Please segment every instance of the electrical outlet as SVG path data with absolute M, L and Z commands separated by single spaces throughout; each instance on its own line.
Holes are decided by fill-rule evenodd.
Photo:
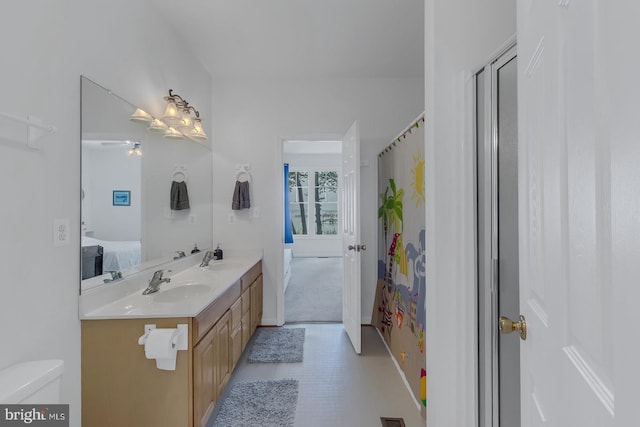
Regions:
M 68 217 L 63 219 L 54 219 L 53 224 L 53 246 L 56 247 L 64 246 L 69 244 L 69 221 Z
M 234 224 L 236 222 L 236 218 L 235 213 L 231 212 L 230 212 L 228 216 L 228 223 L 230 224 Z
M 188 220 L 190 224 L 196 224 L 197 220 L 197 218 L 195 214 L 190 214 Z
M 253 207 L 252 210 L 252 217 L 255 218 L 259 218 L 260 216 L 260 212 L 259 207 Z

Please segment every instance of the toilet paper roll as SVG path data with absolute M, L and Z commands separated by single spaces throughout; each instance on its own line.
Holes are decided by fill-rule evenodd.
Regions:
M 175 371 L 176 365 L 176 359 L 175 357 L 171 359 L 156 359 L 156 367 L 161 370 L 166 370 Z
M 175 368 L 175 362 L 177 351 L 177 347 L 173 342 L 178 333 L 178 330 L 173 328 L 169 329 L 164 329 L 158 328 L 150 331 L 149 335 L 145 344 L 145 355 L 147 359 L 168 360 L 174 360 L 174 370 Z

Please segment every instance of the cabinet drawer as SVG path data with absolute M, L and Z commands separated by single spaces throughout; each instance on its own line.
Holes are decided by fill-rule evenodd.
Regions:
M 250 286 L 257 278 L 262 272 L 262 261 L 260 261 L 252 267 L 241 279 L 242 285 L 242 291 L 247 290 Z
M 193 336 L 193 342 L 195 343 L 199 342 L 202 338 L 224 314 L 235 301 L 240 297 L 241 289 L 240 280 L 231 286 L 220 296 L 205 309 L 194 319 Z

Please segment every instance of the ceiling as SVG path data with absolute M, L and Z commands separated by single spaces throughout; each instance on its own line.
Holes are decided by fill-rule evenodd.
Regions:
M 424 0 L 159 0 L 149 0 L 169 21 L 210 73 L 215 77 L 264 77 L 287 78 L 311 77 L 330 78 L 423 78 L 424 70 Z

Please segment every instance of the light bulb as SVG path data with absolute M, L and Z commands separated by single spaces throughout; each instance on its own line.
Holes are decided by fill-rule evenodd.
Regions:
M 164 121 L 172 121 L 179 120 L 180 118 L 180 112 L 176 104 L 173 100 L 169 100 L 163 116 Z
M 199 119 L 195 119 L 197 120 L 194 120 L 193 127 L 189 133 L 189 137 L 195 140 L 203 140 L 201 141 L 207 140 L 207 136 L 202 127 L 201 121 Z
M 193 125 L 193 123 L 188 110 L 186 111 L 182 110 L 181 113 L 180 121 L 178 125 L 178 128 L 183 129 L 190 129 Z
M 130 121 L 137 122 L 151 122 L 153 119 L 148 113 L 143 110 L 139 108 L 137 108 L 134 113 L 130 116 Z
M 166 138 L 171 139 L 182 139 L 185 137 L 181 133 L 172 127 L 169 127 L 165 132 L 163 136 Z
M 168 127 L 165 123 L 158 119 L 153 119 L 148 128 L 149 131 L 158 132 L 164 132 L 166 131 Z

